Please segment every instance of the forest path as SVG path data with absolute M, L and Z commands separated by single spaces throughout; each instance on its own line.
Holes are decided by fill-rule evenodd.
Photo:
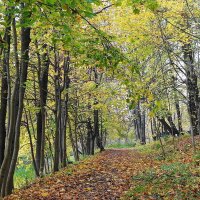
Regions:
M 31 185 L 29 188 L 20 190 L 14 194 L 4 199 L 7 200 L 16 199 L 25 200 L 35 200 L 39 199 L 50 200 L 105 200 L 110 200 L 119 199 L 123 194 L 126 191 L 130 188 L 131 184 L 131 177 L 139 172 L 151 166 L 152 162 L 151 158 L 142 155 L 135 150 L 131 149 L 110 149 L 89 158 L 83 161 L 78 164 L 71 167 L 65 169 L 60 172 L 44 178 Z

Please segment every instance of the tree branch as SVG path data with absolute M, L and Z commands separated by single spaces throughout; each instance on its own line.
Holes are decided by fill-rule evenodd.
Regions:
M 109 8 L 115 4 L 111 4 L 107 6 L 96 12 L 93 14 L 97 14 L 96 15 L 101 13 L 105 10 Z

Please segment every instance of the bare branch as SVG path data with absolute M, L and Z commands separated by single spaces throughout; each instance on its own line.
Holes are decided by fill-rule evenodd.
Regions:
M 107 6 L 96 12 L 93 14 L 97 14 L 96 15 L 101 13 L 105 10 L 109 8 L 115 4 L 111 4 Z

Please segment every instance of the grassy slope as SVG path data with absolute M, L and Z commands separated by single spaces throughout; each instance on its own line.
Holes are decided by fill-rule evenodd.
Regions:
M 188 199 L 194 200 L 196 199 L 200 199 L 200 137 L 196 137 L 196 145 L 197 149 L 195 155 L 192 149 L 191 140 L 189 136 L 185 136 L 182 138 L 177 138 L 173 141 L 172 139 L 168 139 L 164 141 L 164 147 L 166 156 L 164 160 L 162 149 L 159 142 L 152 143 L 145 146 L 139 146 L 138 150 L 142 152 L 143 154 L 151 156 L 154 162 L 152 167 L 144 170 L 138 174 L 132 177 L 132 187 L 125 195 L 122 199 L 153 199 L 157 200 L 162 199 L 168 199 L 170 200 L 175 199 L 179 200 Z

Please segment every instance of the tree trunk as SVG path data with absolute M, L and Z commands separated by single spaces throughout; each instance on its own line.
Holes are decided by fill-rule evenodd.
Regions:
M 97 146 L 100 150 L 100 151 L 104 151 L 105 150 L 103 146 L 102 138 L 100 137 L 99 130 L 99 110 L 95 109 L 94 110 L 94 115 L 93 113 L 94 117 L 94 137 L 96 138 L 96 142 Z M 98 73 L 96 68 L 94 68 L 94 81 L 96 85 L 96 88 L 98 88 L 99 84 L 98 77 Z M 95 97 L 94 101 L 94 105 L 97 105 L 98 103 L 98 101 Z
M 101 150 L 99 151 L 104 151 L 103 143 L 102 142 L 102 138 L 100 137 L 99 130 L 99 112 L 98 110 L 94 110 L 94 134 L 96 137 L 96 141 L 97 147 Z
M 47 53 L 44 53 L 42 56 L 42 63 L 40 60 L 40 56 L 38 52 L 38 68 L 39 66 L 38 73 L 39 88 L 40 98 L 39 104 L 40 110 L 38 114 L 37 112 L 37 132 L 36 151 L 36 162 L 37 168 L 40 173 L 41 177 L 43 174 L 44 167 L 44 163 L 45 155 L 44 157 L 45 139 L 45 120 L 46 122 L 45 115 L 45 109 L 47 98 L 48 76 L 49 66 L 49 62 L 48 58 Z M 45 44 L 43 47 L 44 51 L 46 47 L 46 45 Z
M 10 166 L 4 166 L 9 168 L 9 172 L 7 178 L 6 184 L 5 191 L 2 191 L 2 195 L 4 196 L 4 194 L 7 195 L 11 193 L 13 184 L 12 184 L 14 173 L 15 167 L 16 165 L 19 148 L 20 130 L 22 115 L 23 109 L 23 105 L 25 90 L 25 85 L 27 78 L 27 74 L 29 58 L 29 45 L 31 40 L 30 39 L 30 27 L 26 27 L 22 26 L 21 31 L 21 68 L 19 94 L 19 105 L 18 109 L 16 122 L 15 129 L 14 145 L 14 149 Z M 27 18 L 27 12 L 25 16 L 22 14 L 22 25 L 24 22 L 24 20 L 26 16 Z M 9 153 L 10 148 L 8 149 L 7 149 L 6 153 Z M 24 8 L 24 4 L 22 2 L 22 9 Z M 31 14 L 29 11 L 28 16 L 29 18 Z
M 179 132 L 176 128 L 174 124 L 171 126 L 166 122 L 164 118 L 158 118 L 158 119 L 162 124 L 163 125 L 165 130 L 166 130 L 170 133 L 172 134 L 170 135 L 176 136 L 174 135 L 179 135 Z M 169 120 L 171 121 L 170 118 Z M 173 123 L 172 121 L 171 123 Z
M 35 172 L 36 176 L 39 176 L 39 172 L 37 167 L 34 153 L 34 148 L 32 139 L 31 132 L 29 126 L 29 121 L 26 109 L 25 111 L 26 125 L 26 127 L 30 143 L 31 154 L 32 158 L 33 165 Z
M 196 135 L 198 135 L 198 122 L 199 118 L 198 116 L 199 92 L 197 82 L 197 78 L 194 65 L 194 54 L 192 50 L 191 44 L 185 44 L 183 47 L 184 59 L 187 82 L 188 102 L 188 108 L 191 120 L 191 127 L 193 130 L 194 137 Z
M 6 16 L 8 17 L 8 24 L 5 30 L 4 40 L 5 42 L 3 50 L 3 61 L 1 85 L 1 97 L 0 116 L 0 168 L 3 162 L 5 146 L 6 130 L 6 121 L 7 105 L 8 87 L 8 71 L 9 67 L 10 49 L 10 37 L 11 27 L 10 25 L 11 21 L 10 16 Z
M 179 101 L 176 101 L 175 104 L 176 110 L 178 121 L 178 125 L 179 133 L 182 133 L 183 131 L 182 124 L 182 120 L 180 108 Z
M 92 140 L 93 132 L 90 118 L 88 118 L 87 123 L 87 131 L 86 146 L 86 154 L 88 155 L 92 155 L 92 144 L 91 146 Z
M 60 131 L 61 131 L 61 156 L 61 163 L 62 167 L 66 167 L 67 163 L 67 145 L 66 147 L 67 139 L 66 134 L 68 115 L 68 101 L 69 97 L 68 92 L 70 81 L 69 75 L 68 75 L 70 67 L 70 60 L 69 51 L 68 54 L 66 58 L 64 60 L 64 67 L 63 65 L 64 71 L 64 81 L 62 89 L 62 93 L 64 90 L 66 94 L 63 94 L 64 97 L 62 101 L 62 105 L 61 116 L 62 114 L 60 121 L 61 119 L 61 125 L 62 127 Z
M 145 110 L 143 110 L 141 116 L 141 144 L 146 144 L 146 138 L 145 129 L 146 125 L 145 127 L 145 120 L 146 122 L 145 118 L 146 118 Z
M 55 75 L 54 79 L 55 89 L 55 100 L 56 104 L 55 113 L 55 120 L 56 126 L 54 144 L 54 172 L 58 171 L 59 170 L 59 166 L 60 162 L 59 163 L 60 153 L 60 133 L 59 129 L 60 129 L 61 104 L 61 93 L 60 89 L 59 74 L 59 65 L 58 56 L 55 48 L 54 47 L 55 64 L 54 62 L 55 68 L 54 66 Z

